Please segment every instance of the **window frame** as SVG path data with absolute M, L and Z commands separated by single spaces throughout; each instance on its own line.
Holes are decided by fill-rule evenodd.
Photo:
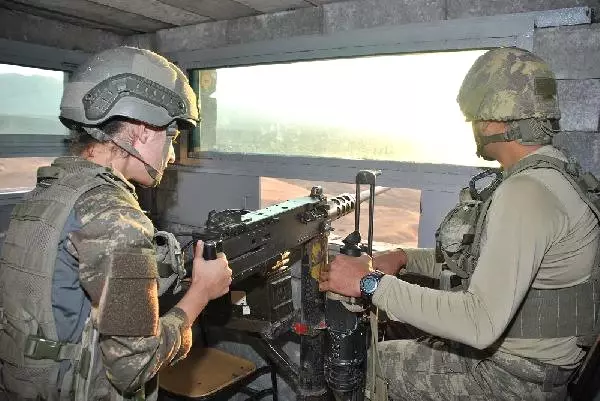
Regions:
M 494 16 L 418 23 L 362 29 L 356 29 L 319 36 L 303 36 L 233 45 L 217 48 L 186 51 L 166 52 L 165 56 L 174 61 L 181 67 L 187 69 L 204 69 L 272 63 L 330 59 L 335 58 L 442 51 L 481 49 L 503 46 L 517 46 L 529 50 L 533 49 L 533 34 L 536 19 L 540 13 L 521 13 Z
M 450 51 L 484 49 L 503 46 L 515 46 L 532 50 L 535 22 L 541 13 L 523 13 L 496 16 L 440 21 L 345 31 L 325 36 L 297 37 L 236 45 L 212 49 L 172 52 L 165 55 L 190 73 L 193 69 L 203 69 L 272 63 L 329 59 L 333 58 L 399 54 L 439 51 Z M 477 171 L 477 167 L 448 164 L 437 164 L 374 160 L 356 160 L 340 158 L 232 153 L 210 151 L 188 152 L 188 139 L 191 132 L 183 133 L 178 152 L 178 168 L 188 170 L 200 165 L 202 173 L 261 176 L 281 178 L 351 182 L 358 170 L 376 167 L 384 173 L 378 178 L 381 185 L 424 190 L 455 190 Z
M 514 46 L 533 51 L 535 29 L 553 26 L 591 24 L 590 7 L 576 7 L 566 9 L 430 22 L 377 28 L 352 30 L 325 36 L 297 37 L 193 51 L 167 52 L 166 56 L 178 63 L 185 70 L 213 68 L 282 62 L 316 60 L 343 57 L 353 57 L 383 54 L 400 54 L 439 51 L 474 50 L 505 46 Z M 245 178 L 268 176 L 268 177 L 352 183 L 358 170 L 376 168 L 382 171 L 377 184 L 398 188 L 411 188 L 421 190 L 422 213 L 419 225 L 419 247 L 432 247 L 432 234 L 439 223 L 437 215 L 456 199 L 456 194 L 480 168 L 456 165 L 373 160 L 357 160 L 315 157 L 243 154 L 204 151 L 197 154 L 188 154 L 188 131 L 180 142 L 176 169 L 205 175 L 206 179 L 225 180 L 234 183 Z

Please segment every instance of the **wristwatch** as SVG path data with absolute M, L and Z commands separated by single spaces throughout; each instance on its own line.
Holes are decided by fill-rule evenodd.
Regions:
M 360 281 L 360 289 L 362 298 L 370 303 L 372 301 L 372 297 L 378 286 L 381 278 L 386 274 L 380 271 L 375 270 L 362 277 Z

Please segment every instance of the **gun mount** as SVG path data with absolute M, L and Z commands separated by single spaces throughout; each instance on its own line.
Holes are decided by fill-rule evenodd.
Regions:
M 287 378 L 298 395 L 298 400 L 328 400 L 330 392 L 324 375 L 325 357 L 325 295 L 319 291 L 318 280 L 320 269 L 328 264 L 328 236 L 332 229 L 332 222 L 355 211 L 360 203 L 388 190 L 384 187 L 375 187 L 355 194 L 343 193 L 329 198 L 325 196 L 321 187 L 313 187 L 308 196 L 293 199 L 255 211 L 232 209 L 210 212 L 205 226 L 197 230 L 177 234 L 192 237 L 190 244 L 198 240 L 208 242 L 226 254 L 233 273 L 233 280 L 230 293 L 219 299 L 210 302 L 204 313 L 204 323 L 258 336 L 264 346 L 263 350 Z M 300 365 L 291 362 L 272 340 L 291 330 L 300 336 Z M 300 261 L 300 309 L 295 310 L 292 298 L 292 285 L 291 264 Z M 191 271 L 191 261 L 186 268 Z

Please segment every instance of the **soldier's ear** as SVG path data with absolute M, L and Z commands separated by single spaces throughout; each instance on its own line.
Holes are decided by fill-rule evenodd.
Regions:
M 150 138 L 154 133 L 154 131 L 143 124 L 132 124 L 131 131 L 131 135 L 132 143 L 138 141 L 143 144 L 146 144 Z
M 94 143 L 89 143 L 81 152 L 81 156 L 87 159 L 90 159 L 94 157 L 96 144 Z

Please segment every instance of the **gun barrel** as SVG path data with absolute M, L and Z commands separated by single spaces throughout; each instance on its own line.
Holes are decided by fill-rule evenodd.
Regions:
M 328 216 L 331 220 L 335 220 L 352 212 L 353 212 L 356 206 L 356 197 L 354 194 L 344 193 L 333 197 L 328 200 Z M 369 199 L 370 194 L 370 190 L 365 190 L 360 192 L 359 204 Z M 389 187 L 376 186 L 374 192 L 376 196 L 389 190 Z

